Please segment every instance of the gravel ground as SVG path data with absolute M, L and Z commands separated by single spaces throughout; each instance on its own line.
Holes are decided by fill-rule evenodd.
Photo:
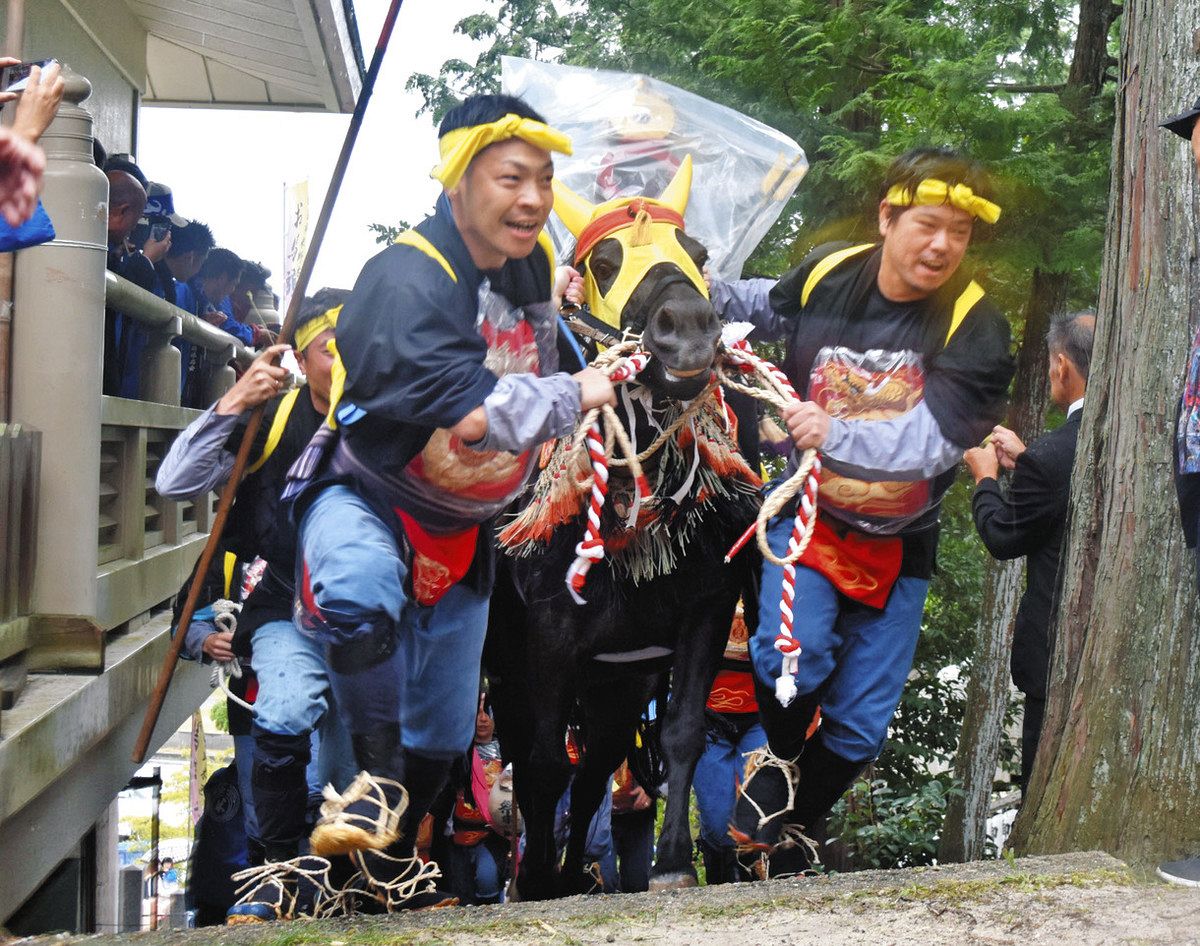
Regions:
M 344 946 L 429 943 L 446 944 L 646 944 L 650 946 L 793 946 L 813 942 L 828 946 L 908 944 L 927 946 L 971 944 L 1200 944 L 1200 891 L 1157 883 L 1105 854 L 1084 853 L 921 869 L 871 872 L 624 896 L 575 897 L 554 902 L 440 910 L 417 914 L 293 923 L 256 927 L 72 938 L 70 944 L 158 946 Z M 43 946 L 67 938 L 18 941 Z

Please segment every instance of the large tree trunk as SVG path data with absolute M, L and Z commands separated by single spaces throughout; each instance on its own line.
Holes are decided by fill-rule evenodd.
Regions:
M 1001 561 L 989 560 L 984 577 L 984 592 L 975 653 L 967 689 L 963 729 L 955 762 L 954 780 L 964 793 L 951 798 L 944 818 L 938 853 L 939 862 L 954 862 L 979 859 L 984 855 L 986 836 L 985 830 L 998 760 L 1001 735 L 1010 692 L 1009 663 L 1016 613 L 1023 589 L 1024 560 Z M 1045 338 L 1052 315 L 1066 304 L 1070 282 L 1070 273 L 1046 273 L 1035 269 L 1025 316 L 1025 330 L 1013 387 L 1014 397 L 1008 420 L 1010 425 L 1025 442 L 1040 434 L 1044 426 L 1048 395 L 1048 360 Z
M 1110 0 L 1083 0 L 1079 5 L 1079 23 L 1067 85 L 1062 96 L 1065 104 L 1079 115 L 1100 91 L 1110 64 L 1108 50 L 1108 40 L 1109 30 L 1122 9 Z
M 1187 145 L 1155 125 L 1161 116 L 1183 107 L 1200 83 L 1192 39 L 1200 25 L 1200 6 L 1189 0 L 1131 0 L 1125 5 L 1109 219 L 1093 365 L 1074 471 L 1062 601 L 1046 723 L 1026 802 L 1014 830 L 1013 844 L 1022 854 L 1098 848 L 1139 861 L 1200 850 L 1200 640 L 1196 634 L 1197 600 L 1177 518 L 1171 480 L 1175 407 L 1190 334 L 1188 317 L 1197 307 L 1195 171 Z

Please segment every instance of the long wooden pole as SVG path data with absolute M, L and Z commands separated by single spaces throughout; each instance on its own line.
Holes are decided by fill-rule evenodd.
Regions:
M 296 319 L 346 171 L 402 1 L 391 1 L 327 191 L 289 303 L 278 341 L 287 344 L 292 340 Z M 132 754 L 132 761 L 139 763 L 143 761 L 163 704 L 203 584 L 202 580 L 193 580 L 178 622 L 172 643 L 165 657 Z M 195 573 L 197 577 L 207 574 L 222 534 L 234 497 L 247 463 L 250 449 L 261 423 L 264 406 L 260 405 L 250 415 L 229 479 L 222 492 L 210 535 L 202 553 Z

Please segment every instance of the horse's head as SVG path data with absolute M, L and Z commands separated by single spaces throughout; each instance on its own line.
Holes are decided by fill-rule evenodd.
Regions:
M 626 331 L 640 333 L 644 347 L 654 356 L 640 380 L 671 398 L 688 399 L 697 395 L 706 384 L 720 337 L 720 323 L 711 305 L 701 269 L 708 255 L 703 245 L 685 234 L 683 217 L 691 184 L 692 166 L 689 155 L 659 199 L 626 197 L 594 205 L 555 180 L 555 209 L 577 240 L 575 266 L 584 274 L 585 300 L 593 316 L 610 325 L 618 335 Z

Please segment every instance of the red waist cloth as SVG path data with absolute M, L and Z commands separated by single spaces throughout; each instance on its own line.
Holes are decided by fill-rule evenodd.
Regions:
M 412 516 L 395 506 L 394 511 L 400 520 L 414 553 L 411 568 L 412 585 L 417 602 L 425 606 L 435 604 L 453 585 L 464 577 L 471 565 L 476 550 L 479 527 L 475 526 L 462 531 L 441 535 L 429 534 Z
M 842 593 L 852 599 L 878 609 L 884 608 L 893 585 L 899 573 L 903 552 L 903 541 L 897 536 L 872 536 L 849 530 L 842 536 L 822 518 L 818 517 L 812 538 L 799 563 L 820 572 Z
M 718 672 L 711 689 L 706 707 L 716 712 L 727 713 L 752 713 L 758 711 L 752 674 L 749 670 L 743 671 L 722 669 Z

